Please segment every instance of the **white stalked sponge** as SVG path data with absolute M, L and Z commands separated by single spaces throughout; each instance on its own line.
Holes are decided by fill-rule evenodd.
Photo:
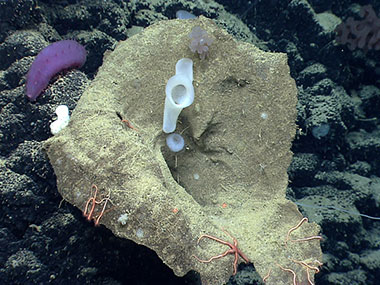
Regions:
M 163 126 L 163 131 L 166 133 L 171 133 L 176 129 L 176 125 L 177 119 L 179 115 L 183 108 L 190 106 L 193 102 L 194 98 L 194 89 L 192 84 L 193 78 L 193 60 L 186 58 L 181 58 L 176 64 L 176 74 L 168 80 L 166 87 L 166 96 L 164 109 Z
M 176 133 L 172 133 L 167 136 L 166 141 L 168 148 L 173 152 L 177 152 L 181 151 L 184 147 L 185 143 L 184 139 L 181 135 Z

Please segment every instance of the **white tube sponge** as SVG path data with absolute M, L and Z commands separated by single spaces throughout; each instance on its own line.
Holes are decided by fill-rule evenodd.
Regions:
M 193 60 L 186 58 L 181 58 L 176 64 L 176 74 L 168 80 L 166 87 L 166 96 L 164 109 L 163 126 L 163 131 L 166 133 L 171 133 L 176 129 L 176 125 L 177 119 L 179 115 L 183 108 L 190 106 L 193 102 L 194 98 L 194 89 L 192 84 L 193 78 Z

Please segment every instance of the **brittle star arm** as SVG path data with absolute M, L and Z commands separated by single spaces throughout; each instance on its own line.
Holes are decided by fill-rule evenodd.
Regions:
M 233 246 L 229 243 L 213 236 L 207 235 L 208 234 L 204 234 L 200 236 L 197 242 L 197 246 L 199 244 L 200 240 L 204 238 L 208 238 L 216 241 L 225 245 L 229 246 L 232 249 L 227 250 L 223 253 L 219 255 L 211 257 L 210 259 L 206 260 L 201 259 L 194 255 L 195 258 L 199 261 L 204 263 L 208 263 L 212 261 L 213 260 L 221 258 L 227 255 L 227 254 L 231 254 L 234 253 Z
M 98 190 L 98 188 L 94 183 L 91 188 L 91 195 L 87 202 L 86 201 L 85 207 L 83 213 L 83 214 L 87 219 L 89 222 L 92 218 L 93 212 L 94 212 L 95 206 L 97 203 L 96 198 Z M 90 211 L 88 213 L 88 209 L 91 202 L 92 202 Z M 94 193 L 93 191 L 94 189 Z
M 112 203 L 113 204 L 110 198 L 110 190 L 107 196 L 98 201 L 97 198 L 98 192 L 98 188 L 94 183 L 91 188 L 91 194 L 90 198 L 86 201 L 85 207 L 83 211 L 83 215 L 87 218 L 88 221 L 94 220 L 95 227 L 99 225 L 100 220 L 106 211 L 106 208 L 108 201 Z M 94 215 L 96 204 L 100 204 L 103 203 L 104 201 L 104 204 L 101 211 L 99 215 Z M 89 209 L 91 203 L 91 207 L 89 211 Z
M 287 245 L 288 241 L 295 242 L 299 242 L 312 240 L 317 239 L 321 240 L 323 238 L 320 236 L 312 236 L 304 238 L 302 238 L 294 240 L 290 239 L 290 237 L 291 233 L 300 227 L 304 222 L 308 222 L 308 218 L 304 217 L 298 224 L 290 229 L 289 230 L 286 237 L 285 241 L 285 245 L 287 248 Z
M 96 219 L 94 224 L 96 225 L 94 226 L 98 226 L 101 218 L 105 212 L 106 207 L 109 200 L 112 204 L 112 201 L 110 199 L 110 190 L 108 194 L 108 195 L 100 201 L 99 200 L 99 204 L 103 202 L 104 200 L 104 204 L 100 214 L 99 215 Z

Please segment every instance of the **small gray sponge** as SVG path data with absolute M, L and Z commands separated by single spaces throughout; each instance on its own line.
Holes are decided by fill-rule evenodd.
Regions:
M 177 152 L 181 151 L 184 147 L 185 144 L 184 139 L 181 135 L 176 133 L 172 133 L 167 136 L 166 141 L 168 148 L 173 152 Z

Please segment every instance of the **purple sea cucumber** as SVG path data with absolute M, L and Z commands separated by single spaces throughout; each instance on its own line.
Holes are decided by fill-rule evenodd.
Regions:
M 51 44 L 44 48 L 37 56 L 33 62 L 27 75 L 26 82 L 26 95 L 31 101 L 35 101 L 42 91 L 47 87 L 50 80 L 54 75 L 63 70 L 71 68 L 80 68 L 85 63 L 87 54 L 85 48 L 77 42 L 73 40 L 63 40 Z

